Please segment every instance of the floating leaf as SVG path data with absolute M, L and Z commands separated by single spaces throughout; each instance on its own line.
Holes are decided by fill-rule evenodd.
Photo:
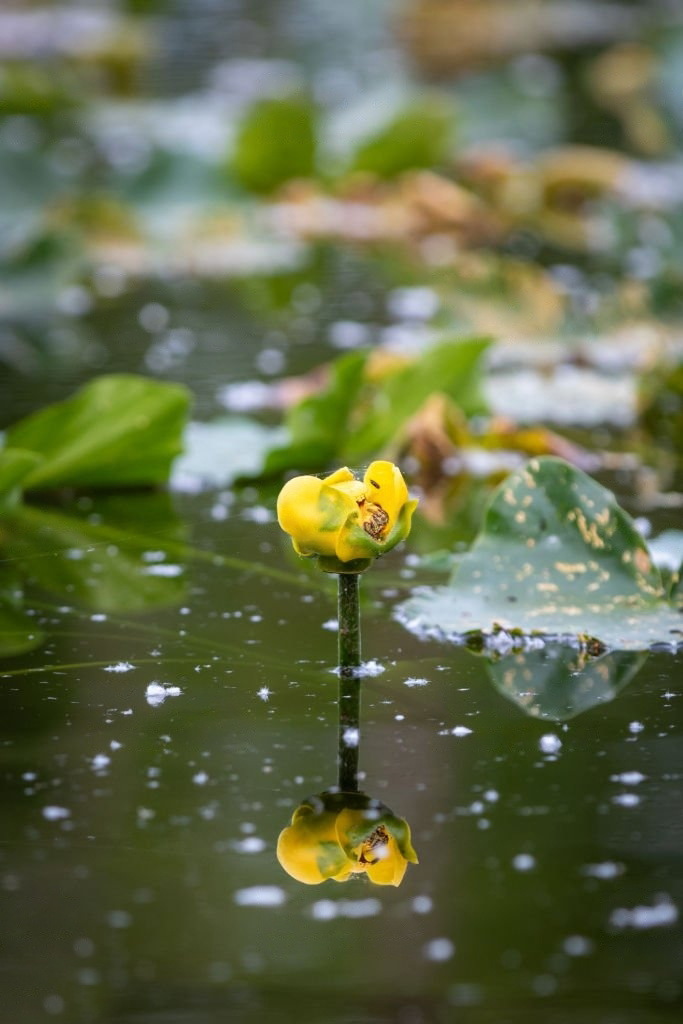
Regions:
M 643 665 L 648 655 L 622 651 L 612 651 L 596 657 L 588 657 L 585 652 L 556 644 L 545 644 L 538 649 L 524 649 L 488 663 L 487 670 L 496 689 L 530 716 L 558 721 L 567 720 L 600 704 L 613 700 L 630 682 Z
M 617 505 L 614 495 L 580 471 L 552 456 L 531 460 L 523 469 L 510 475 L 494 493 L 478 537 L 457 568 L 448 587 L 419 591 L 399 608 L 399 618 L 411 631 L 456 639 L 473 632 L 489 633 L 497 629 L 532 634 L 596 638 L 607 647 L 624 650 L 642 650 L 657 642 L 677 644 L 683 639 L 683 616 L 666 598 L 665 586 L 645 544 L 629 516 Z
M 207 487 L 212 488 L 228 486 L 238 477 L 256 474 L 260 471 L 264 458 L 275 441 L 282 438 L 282 431 L 245 418 L 219 418 L 209 423 L 189 423 L 184 435 L 184 453 L 174 463 L 171 481 L 172 490 L 193 491 Z
M 311 176 L 315 168 L 316 141 L 313 109 L 307 101 L 298 98 L 260 100 L 251 107 L 238 131 L 232 165 L 235 174 L 242 185 L 252 191 L 266 193 L 272 191 L 285 182 L 294 178 Z
M 65 401 L 47 407 L 10 428 L 6 434 L 7 447 L 22 448 L 44 458 L 24 478 L 21 485 L 27 490 L 74 486 L 114 487 L 156 485 L 166 481 L 172 460 L 182 451 L 181 437 L 189 404 L 189 393 L 184 387 L 129 375 L 113 375 L 97 378 Z

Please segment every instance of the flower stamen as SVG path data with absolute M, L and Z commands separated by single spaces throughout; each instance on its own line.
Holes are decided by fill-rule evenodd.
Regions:
M 379 825 L 363 843 L 359 859 L 359 864 L 373 864 L 378 862 L 382 858 L 382 854 L 371 859 L 367 855 L 377 848 L 386 846 L 389 842 L 390 837 L 384 825 Z
M 371 502 L 363 501 L 360 505 L 364 515 L 363 522 L 363 528 L 367 534 L 376 540 L 380 538 L 385 528 L 389 521 L 389 514 L 380 506 Z

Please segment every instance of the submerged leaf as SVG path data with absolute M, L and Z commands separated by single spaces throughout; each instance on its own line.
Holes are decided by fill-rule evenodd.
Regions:
M 70 486 L 85 487 L 149 486 L 164 483 L 168 476 L 171 462 L 182 450 L 181 439 L 189 405 L 189 393 L 184 387 L 130 375 L 110 375 L 95 379 L 67 400 L 50 406 L 21 421 L 6 432 L 7 447 L 24 449 L 42 457 L 42 461 L 23 477 L 23 489 L 32 490 Z
M 418 592 L 399 608 L 399 618 L 411 631 L 456 639 L 473 632 L 489 633 L 499 628 L 524 633 L 599 639 L 605 646 L 623 650 L 642 650 L 659 641 L 675 645 L 683 641 L 683 616 L 666 598 L 666 589 L 644 541 L 629 516 L 618 505 L 612 494 L 585 474 L 554 457 L 533 458 L 523 469 L 510 475 L 493 494 L 479 537 L 457 567 L 449 586 Z
M 81 518 L 27 506 L 20 507 L 3 519 L 2 547 L 3 556 L 16 560 L 22 567 L 28 582 L 71 603 L 75 603 L 101 613 L 124 613 L 176 606 L 183 601 L 186 591 L 184 565 L 166 561 L 163 538 L 176 528 L 169 505 L 166 513 L 153 501 L 151 510 L 147 499 L 157 495 L 128 497 L 127 514 L 143 525 L 136 530 L 118 529 L 114 526 L 88 522 Z

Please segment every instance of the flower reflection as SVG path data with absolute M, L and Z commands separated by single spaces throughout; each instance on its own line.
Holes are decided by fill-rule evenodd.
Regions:
M 379 885 L 401 885 L 408 863 L 418 863 L 418 858 L 412 846 L 409 824 L 379 801 L 364 794 L 327 791 L 304 801 L 294 812 L 291 824 L 281 832 L 277 846 L 277 856 L 281 865 L 290 876 L 305 884 L 314 885 L 329 879 L 339 882 L 346 882 L 354 875 L 364 875 L 372 882 Z

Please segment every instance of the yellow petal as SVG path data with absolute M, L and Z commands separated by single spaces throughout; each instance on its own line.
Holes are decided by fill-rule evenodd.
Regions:
M 336 470 L 331 474 L 324 478 L 323 482 L 328 485 L 335 486 L 339 484 L 355 480 L 353 472 L 346 467 L 343 467 Z
M 315 476 L 298 476 L 287 482 L 278 496 L 277 507 L 278 520 L 283 530 L 291 536 L 297 551 L 301 554 L 336 555 L 337 535 L 349 514 L 357 508 L 355 500 L 343 491 L 330 486 Z
M 364 481 L 367 500 L 380 506 L 389 516 L 387 532 L 391 530 L 397 519 L 401 509 L 408 500 L 408 490 L 399 468 L 390 462 L 381 460 L 371 463 L 364 477 Z
M 297 881 L 311 885 L 320 883 L 330 878 L 345 880 L 349 873 L 350 865 L 347 857 L 337 840 L 336 829 L 336 814 L 332 812 L 317 813 L 308 805 L 304 805 L 296 810 L 291 824 L 280 833 L 277 846 L 277 857 L 284 870 Z

